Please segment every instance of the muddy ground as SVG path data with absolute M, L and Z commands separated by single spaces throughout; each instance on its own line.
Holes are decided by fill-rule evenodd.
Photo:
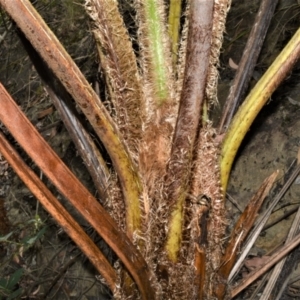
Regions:
M 40 206 L 28 190 L 0 156 L 0 235 L 13 234 L 6 239 L 0 240 L 0 285 L 2 278 L 17 278 L 22 268 L 25 275 L 7 288 L 17 293 L 20 288 L 26 289 L 28 299 L 41 299 L 43 294 L 48 299 L 102 299 L 107 292 L 96 278 L 93 269 L 66 235 Z M 266 177 L 276 170 L 280 172 L 276 185 L 281 185 L 292 164 L 296 160 L 300 142 L 300 63 L 298 62 L 290 75 L 273 95 L 256 120 L 243 143 L 233 168 L 228 190 L 228 194 L 232 200 L 228 202 L 228 220 L 236 219 L 249 200 Z M 5 22 L 0 22 L 0 34 L 7 34 L 0 42 L 0 80 L 18 103 L 29 118 L 56 151 L 91 191 L 96 193 L 91 180 L 59 117 L 42 86 L 40 80 L 21 46 L 12 28 L 6 28 L 10 23 L 2 13 Z M 97 64 L 94 42 L 83 9 L 80 5 L 69 6 L 71 1 L 36 1 L 37 8 L 91 83 L 96 80 Z M 216 124 L 235 72 L 228 60 L 238 64 L 257 11 L 260 1 L 243 1 L 233 0 L 227 23 L 220 63 L 219 99 L 220 105 L 215 108 L 214 119 Z M 251 82 L 251 87 L 264 72 L 300 25 L 300 3 L 295 0 L 281 0 L 278 5 Z M 295 214 L 292 214 L 262 233 L 251 253 L 252 257 L 267 255 L 284 240 Z M 277 207 L 272 220 L 300 205 L 300 177 L 298 177 Z M 289 286 L 284 299 L 300 299 L 300 283 Z M 22 154 L 27 163 L 36 171 L 36 166 L 26 155 Z M 37 237 L 41 230 L 45 230 L 41 238 L 36 242 L 31 239 Z M 81 224 L 93 236 L 92 231 L 83 220 Z M 252 288 L 241 299 L 249 299 Z M 248 265 L 254 268 L 257 264 L 250 259 Z M 0 128 L 7 134 L 5 127 Z M 229 229 L 234 224 L 230 222 Z

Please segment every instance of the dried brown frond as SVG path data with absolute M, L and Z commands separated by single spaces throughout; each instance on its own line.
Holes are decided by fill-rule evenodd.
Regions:
M 219 299 L 224 297 L 230 272 L 235 262 L 240 248 L 246 238 L 258 216 L 258 212 L 264 200 L 268 194 L 279 172 L 278 169 L 264 181 L 259 189 L 252 198 L 237 222 L 236 223 L 233 229 L 223 257 L 222 256 L 221 264 L 217 272 L 220 279 L 218 283 L 215 286 L 215 292 Z

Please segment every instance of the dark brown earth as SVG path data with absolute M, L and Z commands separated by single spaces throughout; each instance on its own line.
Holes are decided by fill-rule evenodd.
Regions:
M 42 294 L 47 294 L 47 299 L 100 299 L 107 292 L 96 278 L 93 269 L 66 235 L 36 201 L 0 155 L 0 236 L 12 233 L 7 239 L 0 240 L 0 286 L 3 278 L 12 278 L 12 274 L 23 268 L 23 279 L 16 281 L 16 285 L 11 287 L 11 292 L 21 288 L 26 290 L 28 299 L 40 299 Z M 276 170 L 280 171 L 277 184 L 282 183 L 284 176 L 297 156 L 300 144 L 300 64 L 299 61 L 289 76 L 272 96 L 252 126 L 240 150 L 232 171 L 228 192 L 242 210 L 264 179 Z M 0 80 L 18 103 L 29 118 L 59 155 L 92 192 L 95 193 L 91 180 L 59 117 L 42 86 L 41 82 L 21 46 L 12 28 L 8 29 L 10 22 L 3 13 L 0 22 L 0 34 L 7 32 L 5 38 L 0 41 Z M 79 4 L 72 5 L 70 0 L 62 1 L 39 1 L 36 6 L 48 24 L 62 42 L 90 82 L 94 83 L 97 76 L 97 62 L 95 49 L 88 22 L 83 9 Z M 220 65 L 219 100 L 221 105 L 216 108 L 214 115 L 216 124 L 235 72 L 229 63 L 230 58 L 236 65 L 240 61 L 245 44 L 255 17 L 260 1 L 243 1 L 233 0 L 226 27 Z M 252 87 L 298 28 L 300 23 L 300 3 L 295 0 L 282 0 L 278 5 L 251 82 Z M 259 238 L 251 253 L 254 257 L 267 254 L 284 240 L 293 219 L 292 215 L 264 232 Z M 273 219 L 300 204 L 300 178 L 299 176 L 279 204 Z M 300 284 L 290 288 L 283 299 L 299 299 Z M 238 209 L 228 201 L 228 220 L 236 219 L 240 213 Z M 36 242 L 31 245 L 27 240 L 37 236 L 39 232 L 46 228 L 45 234 Z M 30 166 L 37 172 L 37 168 L 24 153 L 20 152 Z M 89 233 L 94 234 L 83 221 L 82 224 Z M 249 299 L 249 293 L 239 299 Z M 10 139 L 19 151 L 18 145 Z M 1 130 L 6 131 L 0 123 Z M 234 224 L 230 221 L 229 228 Z
M 232 171 L 228 189 L 228 193 L 234 200 L 243 209 L 265 178 L 276 170 L 280 171 L 276 184 L 278 188 L 284 181 L 284 177 L 297 157 L 300 144 L 300 86 L 299 82 L 300 66 L 299 61 L 290 75 L 281 85 L 262 110 L 248 133 L 242 145 Z M 233 1 L 231 10 L 228 16 L 223 52 L 221 58 L 219 97 L 220 103 L 226 96 L 235 71 L 228 66 L 230 58 L 238 65 L 245 43 L 253 22 L 259 1 Z M 294 33 L 299 27 L 299 21 L 300 5 L 294 1 L 279 1 L 278 5 L 255 69 L 251 84 L 252 87 L 258 78 L 262 75 Z M 296 213 L 294 213 L 262 233 L 251 251 L 253 258 L 268 254 L 284 241 Z M 298 208 L 300 201 L 300 176 L 294 183 L 277 206 L 268 223 L 278 218 L 293 208 Z M 290 286 L 282 299 L 299 299 L 299 285 Z M 228 201 L 229 218 L 240 216 L 238 209 Z M 254 288 L 250 288 L 249 292 L 240 297 L 240 299 L 249 299 Z M 274 195 L 266 201 L 264 207 L 268 206 Z M 297 269 L 291 278 L 300 275 Z M 260 299 L 259 295 L 252 299 Z M 297 268 L 298 261 L 294 264 Z
M 289 77 L 284 81 L 259 114 L 247 135 L 242 145 L 232 171 L 228 192 L 235 198 L 243 209 L 253 192 L 257 190 L 263 179 L 277 169 L 280 170 L 280 178 L 286 173 L 293 160 L 297 159 L 297 155 L 300 144 L 299 118 L 300 104 L 300 90 L 299 77 L 300 63 L 298 62 Z M 242 50 L 251 27 L 248 25 L 253 23 L 257 7 L 258 1 L 253 1 L 249 4 L 239 4 L 233 1 L 232 8 L 228 16 L 224 46 L 224 50 L 221 57 L 221 62 L 219 92 L 219 100 L 221 104 L 226 97 L 235 71 L 229 67 L 229 58 L 238 64 L 242 54 Z M 253 86 L 258 78 L 262 75 L 299 26 L 299 8 L 294 1 L 281 1 L 278 6 L 257 64 L 255 68 L 251 84 Z M 294 186 L 293 202 L 297 202 L 298 195 Z

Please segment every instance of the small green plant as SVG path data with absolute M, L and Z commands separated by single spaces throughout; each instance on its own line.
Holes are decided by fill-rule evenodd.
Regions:
M 6 278 L 0 278 L 0 300 L 4 299 L 8 300 L 13 299 L 17 299 L 22 293 L 22 288 L 19 287 L 18 284 L 22 277 L 24 273 L 24 268 L 19 268 L 21 269 L 18 269 L 11 275 Z
M 14 260 L 19 261 L 19 256 L 23 257 L 24 253 L 29 249 L 35 245 L 38 240 L 42 238 L 46 231 L 47 227 L 41 219 L 39 215 L 35 215 L 35 217 L 29 220 L 23 224 L 20 224 L 18 229 L 14 230 L 3 236 L 0 236 L 0 243 L 4 243 L 16 246 L 15 247 L 11 257 L 14 257 Z M 18 284 L 22 278 L 24 274 L 24 268 L 19 268 L 12 274 L 8 276 L 0 278 L 0 300 L 5 299 L 16 299 L 20 296 L 22 292 L 22 288 L 18 286 Z M 15 241 L 13 238 L 20 230 L 24 230 L 30 233 L 24 237 L 19 241 Z
M 14 230 L 3 236 L 0 236 L 0 243 L 5 243 L 14 244 L 20 247 L 24 250 L 26 250 L 33 246 L 44 234 L 47 228 L 47 227 L 42 220 L 41 220 L 39 215 L 35 215 L 35 217 L 22 224 L 18 224 L 18 229 Z M 9 238 L 13 236 L 20 230 L 26 230 L 30 233 L 24 237 L 19 241 L 10 240 Z

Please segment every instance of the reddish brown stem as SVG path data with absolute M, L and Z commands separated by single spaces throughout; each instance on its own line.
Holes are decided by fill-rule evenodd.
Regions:
M 104 160 L 91 137 L 81 123 L 77 112 L 75 108 L 73 108 L 70 100 L 70 96 L 62 85 L 56 78 L 52 72 L 29 42 L 21 31 L 17 29 L 17 33 L 35 68 L 42 80 L 46 90 L 59 113 L 61 118 L 84 162 L 93 180 L 102 201 L 105 202 L 109 197 L 107 189 L 108 187 L 108 179 L 110 175 L 108 169 Z
M 205 248 L 202 247 L 197 244 L 195 246 L 195 264 L 194 262 L 195 268 L 195 283 L 197 294 L 197 299 L 200 300 L 204 299 L 204 294 L 205 278 L 206 256 L 206 252 Z
M 95 229 L 115 252 L 125 265 L 137 284 L 142 295 L 143 299 L 154 299 L 154 292 L 150 282 L 151 275 L 148 266 L 140 252 L 134 246 L 126 235 L 119 229 L 114 221 L 98 202 L 71 172 L 35 129 L 1 84 L 0 85 L 0 119 L 18 142 L 63 195 L 67 198 L 82 215 Z
M 93 127 L 96 133 L 103 143 L 111 158 L 119 178 L 123 193 L 126 206 L 126 228 L 128 236 L 132 239 L 135 231 L 141 232 L 141 207 L 140 202 L 141 186 L 140 179 L 135 166 L 127 149 L 123 141 L 122 136 L 106 109 L 79 69 L 41 17 L 28 0 L 16 0 L 12 1 L 0 0 L 0 3 L 3 7 L 10 15 L 34 47 L 45 61 L 79 106 Z
M 80 226 L 72 217 L 57 199 L 53 195 L 36 175 L 24 162 L 12 146 L 11 146 L 2 133 L 0 133 L 0 151 L 7 161 L 26 185 L 52 216 L 69 235 L 105 279 L 108 285 L 113 292 L 116 287 L 117 279 L 117 275 L 115 271 L 98 248 Z

